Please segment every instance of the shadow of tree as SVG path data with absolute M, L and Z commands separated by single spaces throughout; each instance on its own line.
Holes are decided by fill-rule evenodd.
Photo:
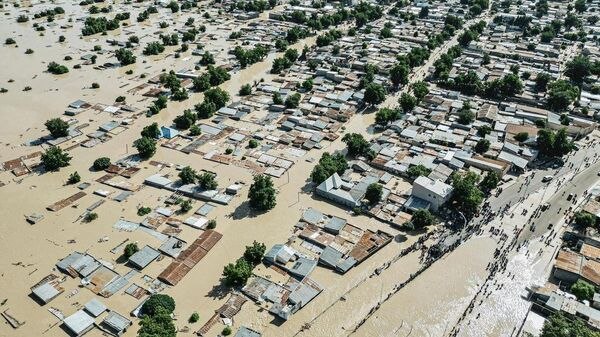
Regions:
M 228 217 L 234 220 L 240 220 L 246 218 L 251 218 L 256 217 L 266 212 L 264 211 L 257 211 L 251 208 L 248 200 L 242 202 L 233 212 L 228 215 Z
M 221 278 L 218 284 L 214 285 L 213 286 L 211 290 L 207 293 L 206 297 L 208 297 L 212 299 L 217 299 L 221 300 L 225 298 L 230 292 L 228 287 L 226 286 L 223 278 Z

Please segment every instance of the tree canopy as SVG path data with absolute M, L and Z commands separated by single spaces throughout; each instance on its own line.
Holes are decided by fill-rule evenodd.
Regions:
M 141 311 L 144 315 L 148 315 L 152 316 L 156 314 L 160 307 L 163 309 L 169 314 L 173 313 L 175 309 L 175 302 L 173 298 L 168 295 L 164 294 L 152 294 L 148 299 L 142 306 Z
M 185 166 L 179 173 L 178 175 L 181 180 L 183 184 L 194 184 L 197 178 L 197 173 L 194 169 L 189 166 Z
M 369 155 L 369 150 L 370 144 L 361 134 L 357 133 L 348 133 L 343 136 L 342 140 L 347 146 L 349 155 L 352 156 Z
M 366 104 L 376 105 L 381 103 L 385 100 L 386 92 L 385 88 L 381 85 L 376 83 L 370 83 L 365 86 L 364 100 Z
M 383 193 L 383 186 L 377 183 L 373 183 L 368 186 L 365 194 L 365 198 L 369 201 L 369 203 L 373 205 L 376 204 L 381 201 L 381 200 Z
M 266 251 L 266 247 L 265 244 L 254 241 L 252 245 L 250 246 L 246 246 L 245 251 L 243 256 L 245 260 L 252 264 L 253 265 L 257 265 L 261 262 L 264 255 Z
M 417 164 L 419 165 L 414 165 L 409 167 L 407 171 L 407 175 L 412 179 L 415 179 L 420 176 L 428 176 L 431 172 L 431 170 L 421 164 Z
M 93 163 L 93 166 L 94 170 L 99 171 L 101 171 L 107 169 L 111 164 L 111 162 L 109 158 L 107 157 L 99 157 L 101 158 L 97 158 Z
M 569 319 L 562 312 L 552 315 L 544 324 L 540 337 L 600 337 L 600 332 L 594 331 L 587 327 L 583 321 L 579 318 Z
M 375 118 L 375 122 L 380 125 L 386 125 L 389 123 L 399 119 L 402 115 L 402 111 L 400 109 L 382 108 L 377 111 Z
M 142 137 L 134 142 L 134 146 L 138 151 L 139 156 L 144 159 L 147 159 L 151 157 L 155 154 L 156 150 L 156 143 L 154 139 L 147 137 Z
M 348 164 L 346 159 L 343 155 L 339 153 L 332 155 L 329 153 L 325 152 L 320 159 L 318 164 L 314 167 L 311 174 L 311 178 L 314 183 L 319 184 L 324 181 L 336 172 L 341 176 L 347 168 L 348 170 Z
M 549 108 L 555 111 L 564 111 L 578 98 L 579 94 L 579 89 L 575 86 L 564 80 L 558 80 L 553 82 L 548 85 L 547 100 L 547 104 Z
M 64 137 L 68 135 L 68 131 L 69 125 L 68 123 L 59 118 L 54 118 L 45 122 L 45 124 L 44 124 L 52 136 L 52 137 L 57 138 Z
M 72 157 L 70 156 L 60 148 L 56 146 L 52 146 L 45 151 L 41 156 L 41 160 L 44 166 L 47 171 L 56 171 L 63 167 L 68 166 Z
M 452 200 L 456 208 L 463 213 L 465 217 L 470 218 L 475 215 L 479 207 L 483 200 L 483 192 L 479 189 L 478 184 L 480 176 L 473 172 L 469 172 L 464 175 L 462 175 L 455 173 L 452 174 L 452 185 L 453 187 Z
M 498 184 L 500 181 L 500 175 L 497 173 L 493 171 L 488 171 L 481 182 L 479 186 L 483 191 L 488 192 L 496 188 Z
M 411 220 L 412 223 L 416 229 L 427 227 L 434 224 L 435 222 L 435 217 L 431 214 L 429 210 L 425 209 L 417 209 L 413 214 Z
M 230 263 L 224 267 L 223 274 L 225 281 L 226 285 L 234 287 L 239 287 L 245 285 L 247 281 L 252 275 L 252 267 L 250 263 L 243 258 L 241 258 L 236 261 L 236 264 Z
M 489 140 L 483 138 L 478 141 L 475 146 L 474 149 L 476 152 L 481 154 L 486 152 L 488 151 L 490 147 L 490 143 Z
M 573 221 L 577 226 L 585 228 L 588 227 L 594 226 L 596 223 L 596 218 L 593 214 L 583 211 L 576 211 L 573 217 Z
M 218 184 L 215 178 L 215 175 L 209 172 L 205 172 L 197 176 L 198 182 L 198 183 L 202 189 L 207 190 L 213 190 L 217 189 L 218 185 Z
M 271 209 L 275 207 L 276 203 L 276 191 L 270 176 L 260 174 L 254 177 L 253 183 L 250 187 L 248 196 L 250 205 L 253 208 L 262 211 L 266 211 Z
M 573 147 L 573 143 L 568 138 L 565 127 L 555 132 L 548 129 L 539 129 L 537 137 L 537 143 L 540 153 L 546 156 L 551 157 L 560 157 L 570 152 Z
M 586 300 L 591 301 L 593 298 L 595 291 L 595 287 L 591 284 L 581 279 L 580 278 L 577 282 L 572 285 L 570 289 L 571 293 L 575 295 L 577 299 L 581 301 Z

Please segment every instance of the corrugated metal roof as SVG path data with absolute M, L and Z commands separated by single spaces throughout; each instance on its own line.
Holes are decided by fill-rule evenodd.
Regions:
M 210 229 L 201 234 L 188 248 L 179 254 L 178 258 L 169 265 L 158 277 L 158 279 L 171 285 L 176 285 L 216 244 L 222 237 L 222 234 Z

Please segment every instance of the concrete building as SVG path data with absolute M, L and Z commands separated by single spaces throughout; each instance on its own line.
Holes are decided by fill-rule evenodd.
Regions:
M 412 196 L 423 200 L 429 203 L 431 210 L 437 211 L 444 203 L 448 201 L 451 196 L 453 188 L 449 185 L 438 180 L 434 180 L 420 175 L 414 182 L 412 189 Z

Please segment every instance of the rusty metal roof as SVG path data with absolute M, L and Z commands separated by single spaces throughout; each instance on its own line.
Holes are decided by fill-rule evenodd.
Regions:
M 179 256 L 158 276 L 158 279 L 171 285 L 175 285 L 203 258 L 207 255 L 207 254 L 216 244 L 222 237 L 222 234 L 210 229 L 202 233 L 188 248 L 181 252 Z

